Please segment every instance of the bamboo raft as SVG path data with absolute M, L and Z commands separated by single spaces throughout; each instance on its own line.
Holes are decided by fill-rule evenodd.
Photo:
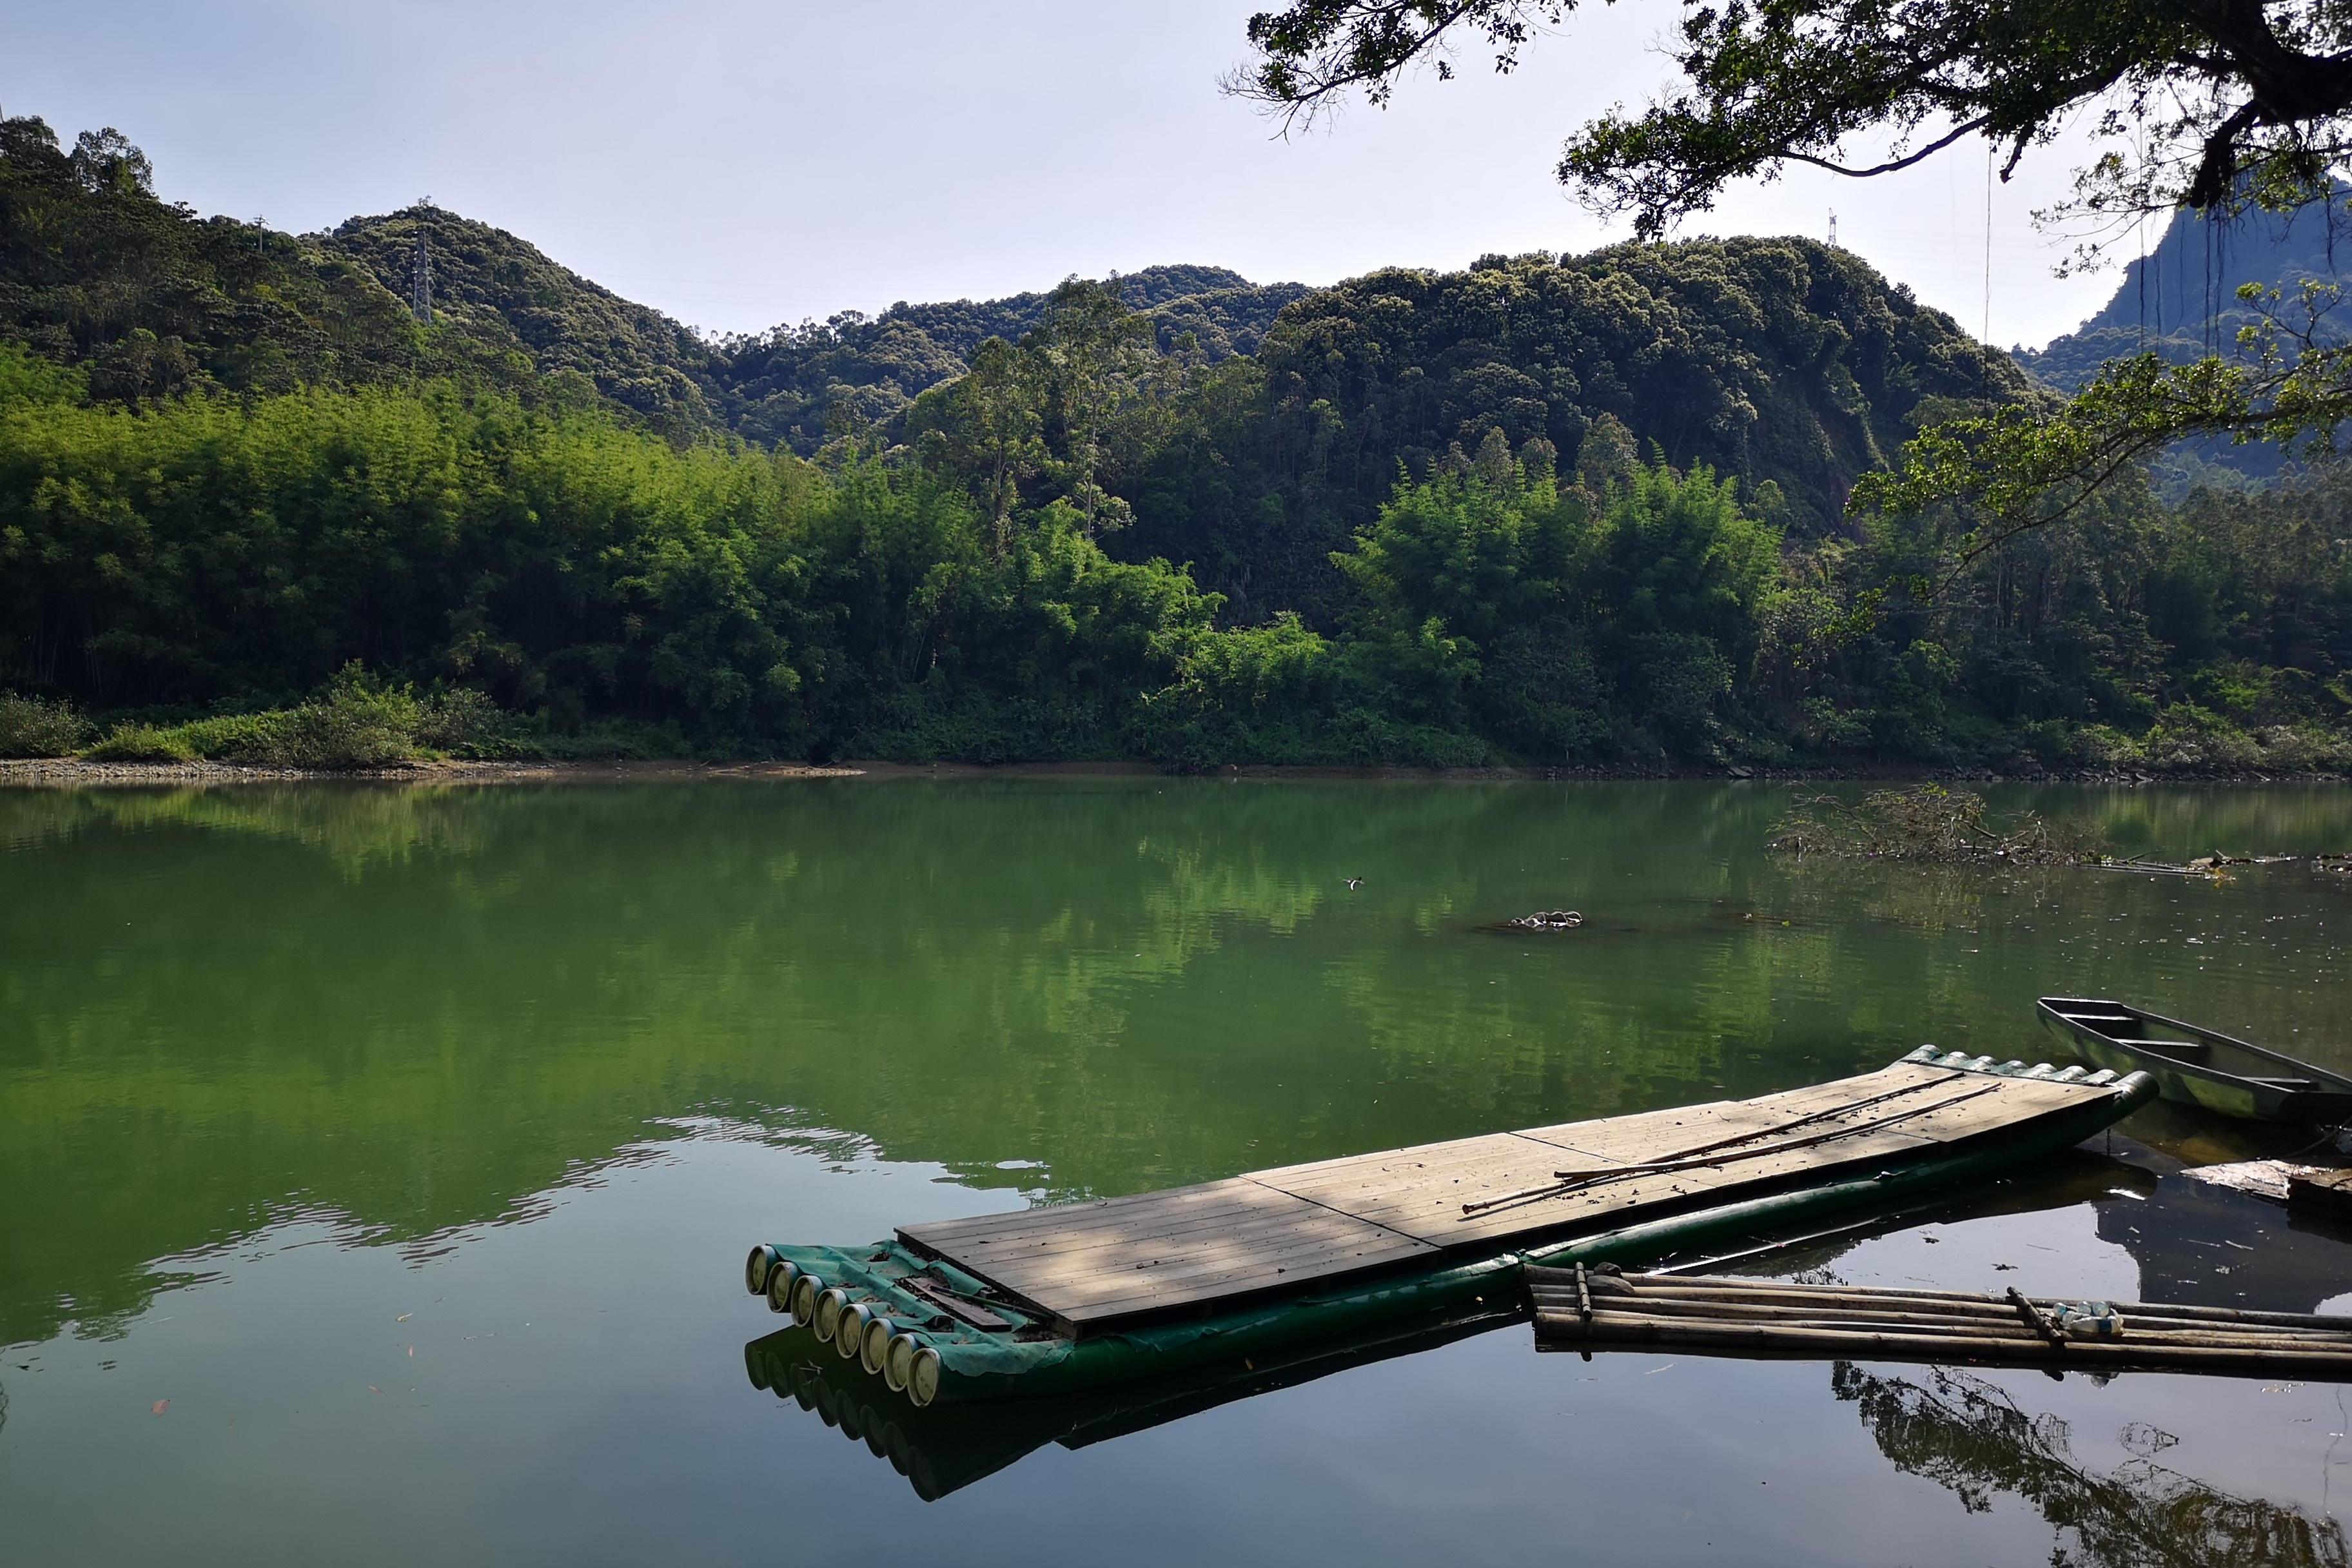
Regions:
M 905 1227 L 866 1248 L 761 1244 L 745 1260 L 746 1288 L 913 1404 L 1063 1393 L 1172 1372 L 1213 1373 L 1315 1342 L 1517 1298 L 1520 1263 L 1652 1258 L 1681 1247 L 1789 1233 L 1830 1208 L 1883 1211 L 2081 1142 L 2156 1094 L 2147 1077 L 1973 1058 L 1926 1047 L 1877 1072 L 1774 1094 L 1477 1137 L 1270 1170 L 1162 1192 Z
M 1637 1348 L 1721 1356 L 1912 1362 L 2115 1372 L 2132 1370 L 2333 1381 L 2352 1379 L 2352 1317 L 2135 1302 L 2098 1302 L 1939 1290 L 1811 1285 L 1754 1279 L 1599 1272 L 1580 1264 L 1569 1268 L 1530 1267 L 1524 1271 L 1538 1350 L 1554 1352 Z

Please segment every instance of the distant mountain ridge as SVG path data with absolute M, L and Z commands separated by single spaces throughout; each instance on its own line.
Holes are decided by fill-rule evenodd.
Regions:
M 989 335 L 1016 339 L 1042 319 L 1046 294 L 893 306 L 873 318 L 852 312 L 751 336 L 708 341 L 661 311 L 618 296 L 506 230 L 426 204 L 348 220 L 329 232 L 295 236 L 158 200 L 145 157 L 120 137 L 88 133 L 68 152 L 37 117 L 0 120 L 0 333 L 87 371 L 99 395 L 130 402 L 205 390 L 268 394 L 312 384 L 369 384 L 412 376 L 457 374 L 545 400 L 598 399 L 671 436 L 725 431 L 811 453 L 838 419 L 885 422 L 927 388 L 964 373 L 970 353 Z M 1153 320 L 1165 347 L 1188 331 L 1211 361 L 1253 351 L 1280 309 L 1308 291 L 1300 283 L 1256 284 L 1224 268 L 1170 264 L 1119 278 L 1122 297 Z M 408 304 L 419 237 L 427 252 L 436 321 L 428 332 L 412 321 Z
M 2237 297 L 2237 289 L 2250 282 L 2283 290 L 2291 317 L 2294 290 L 2306 279 L 2333 283 L 2352 280 L 2352 219 L 2343 216 L 2352 187 L 2338 181 L 2330 201 L 2283 215 L 2255 210 L 2224 221 L 2185 211 L 2175 214 L 2156 247 L 2125 265 L 2121 282 L 2106 304 L 2075 330 L 2036 350 L 2018 350 L 2015 358 L 2058 392 L 2072 393 L 2109 360 L 2152 351 L 2178 363 L 2232 351 L 2239 327 L 2258 321 L 2258 311 Z
M 656 310 L 625 300 L 550 258 L 536 247 L 504 230 L 422 204 L 393 214 L 352 218 L 327 234 L 305 237 L 305 243 L 359 268 L 398 300 L 410 295 L 418 238 L 425 242 L 436 324 L 475 341 L 485 355 L 525 355 L 537 375 L 578 375 L 600 395 L 644 416 L 658 427 L 685 430 L 722 425 L 726 397 L 722 358 L 688 329 Z
M 1048 295 L 1038 290 L 994 300 L 895 304 L 875 317 L 847 310 L 822 322 L 781 325 L 762 333 L 706 340 L 656 310 L 627 300 L 550 259 L 535 247 L 503 229 L 421 205 L 389 215 L 354 218 L 314 240 L 323 251 L 357 264 L 394 295 L 407 294 L 418 235 L 426 239 L 436 308 L 495 350 L 524 353 L 541 374 L 580 374 L 602 395 L 664 427 L 717 426 L 807 454 L 822 445 L 840 416 L 868 424 L 887 422 L 926 389 L 965 373 L 971 354 L 990 336 L 1014 341 L 1043 320 Z M 1153 319 L 1164 349 L 1188 331 L 1212 361 L 1253 351 L 1281 308 L 1309 291 L 1301 283 L 1258 285 L 1224 268 L 1180 264 L 1150 267 L 1116 279 L 1123 300 Z
M 1239 605 L 1318 604 L 1335 587 L 1328 559 L 1390 493 L 1401 468 L 1417 474 L 1488 440 L 1543 441 L 1566 459 L 1604 416 L 1677 465 L 1704 464 L 1736 480 L 1806 535 L 1836 527 L 1853 475 L 1881 463 L 1924 419 L 2028 395 L 2022 373 L 1851 254 L 1788 237 L 1610 247 L 1583 256 L 1487 257 L 1459 271 L 1386 268 L 1328 288 L 1257 283 L 1212 265 L 1151 266 L 1115 280 L 1169 352 L 1187 342 L 1217 375 L 1199 384 L 1219 457 L 1134 476 L 1138 524 L 1118 547 L 1199 563 L 1203 581 Z M 144 404 L 194 391 L 253 395 L 453 377 L 547 406 L 600 405 L 677 440 L 724 433 L 806 455 L 849 428 L 895 434 L 912 401 L 960 375 L 984 338 L 1019 339 L 1044 318 L 1048 295 L 914 303 L 715 340 L 582 277 L 513 234 L 424 203 L 299 237 L 158 200 L 144 155 L 114 133 L 86 133 L 68 153 L 37 118 L 0 121 L 0 333 L 85 371 L 98 397 Z M 407 304 L 420 238 L 430 266 L 435 319 L 415 321 Z
M 2283 215 L 2254 209 L 2225 221 L 2186 211 L 2174 214 L 2157 247 L 2126 263 L 2120 284 L 2106 304 L 2074 331 L 2037 350 L 2015 350 L 2014 358 L 2056 393 L 2073 394 L 2110 361 L 2152 352 L 2174 364 L 2238 353 L 2238 331 L 2263 320 L 2263 310 L 2238 297 L 2238 288 L 2250 283 L 2281 291 L 2280 319 L 2299 325 L 2298 289 L 2306 279 L 2326 284 L 2352 283 L 2352 220 L 2344 215 L 2352 186 L 2337 181 L 2330 200 Z M 2151 475 L 2159 497 L 2175 502 L 2200 486 L 2233 489 L 2267 485 L 2284 471 L 2286 458 L 2273 442 L 2238 443 L 2215 436 L 2179 443 L 2156 459 Z M 2324 317 L 2317 324 L 2321 338 L 2343 337 L 2345 323 Z
M 895 304 L 875 317 L 845 311 L 820 323 L 782 326 L 757 336 L 727 340 L 722 344 L 731 426 L 749 437 L 783 445 L 805 453 L 821 445 L 836 416 L 871 424 L 887 423 L 925 390 L 964 373 L 971 354 L 990 336 L 1015 342 L 1043 320 L 1049 296 L 1034 290 L 997 300 Z M 1114 279 L 1126 303 L 1151 319 L 1163 352 L 1187 333 L 1211 362 L 1253 353 L 1283 308 L 1312 290 L 1298 283 L 1255 284 L 1225 268 L 1180 264 L 1150 267 Z

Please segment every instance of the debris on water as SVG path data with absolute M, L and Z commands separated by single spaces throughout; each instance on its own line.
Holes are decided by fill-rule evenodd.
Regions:
M 151 1406 L 151 1415 L 161 1416 L 165 1414 L 171 1402 L 169 1398 L 156 1400 Z
M 2099 864 L 2102 859 L 2095 839 L 2057 827 L 2029 810 L 2003 826 L 1990 822 L 1983 796 L 1929 783 L 1907 788 L 1874 791 L 1856 803 L 1823 794 L 1797 798 L 1769 842 L 1771 849 L 1793 855 L 1852 858 L 1891 858 L 1958 864 L 1979 863 L 2028 866 Z
M 1537 910 L 1530 914 L 1513 918 L 1504 923 L 1511 929 L 1543 931 L 1562 931 L 1574 929 L 1584 924 L 1584 918 L 1580 911 L 1570 910 Z
M 2202 1183 L 2284 1203 L 2287 1201 L 2294 1178 L 2318 1174 L 2319 1168 L 2279 1159 L 2262 1159 L 2209 1165 L 2187 1170 L 2184 1174 Z
M 2290 1210 L 2326 1216 L 2339 1221 L 2352 1219 L 2352 1170 L 2302 1170 L 2289 1175 L 2287 1200 Z

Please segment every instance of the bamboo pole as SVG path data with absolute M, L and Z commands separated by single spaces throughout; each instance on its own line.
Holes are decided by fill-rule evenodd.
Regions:
M 1644 1307 L 1597 1310 L 1591 1321 L 1601 1324 L 1649 1324 L 1662 1331 L 1685 1329 L 1698 1332 L 1717 1327 L 1815 1330 L 1868 1334 L 1880 1332 L 2011 1341 L 2026 1345 L 2053 1345 L 2070 1351 L 2077 1346 L 2104 1344 L 2185 1345 L 2255 1350 L 2279 1349 L 2352 1357 L 2352 1335 L 2326 1337 L 2284 1331 L 2253 1332 L 2152 1326 L 2126 1318 L 2117 1336 L 2078 1338 L 2060 1333 L 2055 1341 L 2013 1319 L 2006 1322 L 1975 1318 L 1936 1319 L 1926 1314 L 1775 1310 L 1769 1316 L 1707 1313 L 1685 1308 Z M 1538 1319 L 1567 1320 L 1572 1310 L 1561 1303 L 1538 1301 Z
M 1592 1295 L 1593 1311 L 1631 1310 L 1656 1315 L 1738 1316 L 1767 1321 L 1829 1315 L 1864 1317 L 1876 1321 L 1930 1322 L 1964 1321 L 1990 1327 L 2027 1327 L 2014 1312 L 1996 1302 L 1952 1304 L 1957 1310 L 1917 1310 L 1923 1304 L 1895 1301 L 1841 1301 L 1829 1297 L 1811 1301 L 1759 1301 L 1654 1296 L 1645 1292 L 1637 1296 Z M 2352 1317 L 2328 1326 L 2238 1324 L 2171 1317 L 2110 1303 L 2130 1331 L 2242 1335 L 2267 1340 L 2279 1337 L 2316 1339 L 2352 1345 Z M 1545 1288 L 1530 1293 L 1538 1308 L 1581 1308 L 1582 1301 L 1566 1292 Z
M 1839 1296 L 1977 1304 L 2014 1318 L 2014 1310 L 2000 1298 L 1975 1292 L 1901 1287 L 1822 1286 L 1759 1279 L 1630 1273 L 1618 1276 L 1593 1276 L 1621 1281 L 1645 1298 L 1656 1293 L 1692 1296 L 1773 1295 L 1811 1300 L 1830 1293 Z M 2198 1305 L 2109 1301 L 2116 1311 L 2126 1316 L 2159 1316 L 2322 1329 L 2352 1333 L 2352 1314 L 2294 1313 Z M 1531 1289 L 1567 1278 L 1570 1271 L 1528 1265 L 1523 1271 Z M 2045 1310 L 2085 1298 L 2031 1298 Z M 1595 1292 L 1597 1303 L 1629 1298 Z
M 1553 1182 L 1462 1205 L 1465 1216 L 1640 1174 L 1655 1173 L 1749 1159 L 1880 1129 L 1995 1090 L 1999 1084 L 1976 1089 L 1964 1095 L 1887 1119 L 1862 1124 L 1817 1138 L 1707 1158 L 1715 1152 L 1785 1135 L 1798 1129 L 1848 1114 L 1893 1099 L 1946 1086 L 1969 1076 L 1959 1069 L 1947 1069 L 1941 1079 L 1928 1079 L 1801 1116 L 1793 1120 L 1693 1145 L 1648 1162 L 1601 1166 L 1587 1172 L 1557 1171 Z
M 2326 1351 L 2083 1341 L 2053 1345 L 2036 1337 L 1913 1333 L 1719 1324 L 1695 1327 L 1684 1321 L 1627 1321 L 1620 1315 L 1597 1316 L 1589 1328 L 1570 1316 L 1543 1312 L 1535 1321 L 1539 1347 L 1575 1350 L 1603 1342 L 1673 1345 L 1685 1348 L 1806 1350 L 1816 1355 L 1906 1353 L 1926 1359 L 1979 1359 L 2011 1363 L 2098 1370 L 2128 1368 L 2299 1372 L 2307 1376 L 2352 1377 L 2352 1345 Z
M 2120 1321 L 2116 1335 L 2074 1338 L 2055 1318 L 2066 1301 L 2029 1298 L 2012 1288 L 2002 1296 L 1937 1290 L 1829 1286 L 1721 1278 L 1600 1275 L 1535 1268 L 1525 1270 L 1539 1349 L 1587 1350 L 1602 1345 L 1677 1346 L 1699 1352 L 1961 1361 L 2084 1370 L 2147 1369 L 2253 1373 L 2270 1371 L 2332 1380 L 2352 1376 L 2352 1316 L 2119 1302 L 2109 1304 Z

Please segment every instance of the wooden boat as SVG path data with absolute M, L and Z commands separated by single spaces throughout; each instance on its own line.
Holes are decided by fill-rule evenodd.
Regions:
M 2157 1095 L 2146 1074 L 2003 1062 L 1927 1047 L 1876 1072 L 1775 1094 L 1502 1133 L 1264 1171 L 1186 1188 L 910 1226 L 866 1247 L 759 1245 L 746 1260 L 745 1283 L 829 1349 L 918 1407 L 992 1398 L 1055 1396 L 1145 1377 L 1212 1375 L 1490 1308 L 1515 1296 L 1522 1262 L 1637 1261 L 1702 1245 L 1716 1250 L 1796 1233 L 1827 1211 L 1889 1212 L 2081 1142 Z
M 2047 996 L 2038 999 L 2037 1011 L 2044 1023 L 2094 1066 L 2118 1071 L 2147 1071 L 2157 1082 L 2163 1098 L 2240 1119 L 2321 1124 L 2352 1121 L 2352 1078 L 2184 1021 L 2166 1017 L 2110 999 Z

